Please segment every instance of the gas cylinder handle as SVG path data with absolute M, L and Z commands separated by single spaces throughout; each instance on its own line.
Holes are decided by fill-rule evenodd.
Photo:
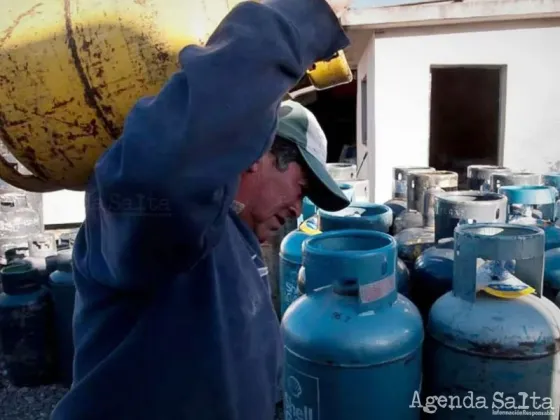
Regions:
M 555 199 L 556 201 L 553 212 L 552 221 L 557 221 L 560 216 L 560 172 L 555 172 L 553 173 L 547 173 L 542 175 L 542 180 L 543 184 L 550 187 L 555 189 L 556 193 Z
M 557 173 L 549 173 L 542 175 L 542 180 L 544 185 L 552 187 L 554 187 L 556 191 L 556 200 L 560 199 L 560 172 L 555 172 Z
M 20 173 L 14 166 L 14 164 L 7 161 L 5 157 L 0 155 L 0 179 L 1 179 L 15 187 L 19 188 L 26 191 L 41 193 L 55 191 L 59 189 L 58 187 L 51 186 L 48 182 L 34 175 L 25 175 Z
M 302 273 L 305 277 L 305 292 L 309 296 L 326 287 L 332 286 L 333 292 L 345 295 L 355 296 L 359 303 L 358 311 L 362 312 L 390 304 L 396 300 L 397 294 L 395 282 L 397 255 L 395 238 L 387 234 L 375 231 L 359 229 L 329 231 L 306 239 L 302 248 L 303 252 Z
M 508 206 L 506 197 L 501 194 L 490 192 L 486 192 L 475 190 L 468 190 L 464 191 L 451 191 L 436 194 L 434 198 L 435 238 L 436 244 L 444 239 L 453 238 L 456 226 L 460 224 L 493 223 L 506 223 Z
M 508 200 L 508 206 L 511 210 L 512 206 L 516 204 L 526 206 L 546 206 L 543 212 L 543 218 L 550 220 L 554 218 L 554 209 L 556 193 L 556 189 L 552 186 L 540 185 L 517 185 L 515 186 L 506 186 L 499 188 L 499 193 L 505 195 Z
M 456 172 L 448 171 L 431 171 L 429 172 L 419 172 L 408 174 L 407 193 L 407 204 L 411 210 L 412 209 L 422 213 L 424 209 L 424 199 L 426 192 L 430 189 L 437 188 L 446 191 L 457 189 L 458 181 L 458 175 Z
M 427 166 L 400 166 L 393 168 L 393 186 L 394 198 L 407 200 L 407 181 L 409 173 L 419 172 L 431 172 L 435 171 L 435 168 Z
M 417 176 L 413 173 L 408 173 L 406 181 L 407 185 L 406 189 L 407 195 L 407 211 L 420 211 L 416 207 L 416 200 L 415 200 L 417 185 Z
M 435 226 L 435 204 L 437 195 L 445 192 L 442 188 L 438 186 L 434 186 L 427 189 L 424 194 L 422 213 L 423 226 L 426 227 Z
M 490 261 L 505 261 L 516 260 L 515 276 L 534 289 L 537 296 L 542 297 L 544 265 L 544 252 L 545 238 L 543 230 L 535 226 L 515 225 L 500 223 L 482 223 L 478 224 L 468 224 L 457 226 L 454 235 L 455 242 L 454 247 L 453 290 L 454 295 L 470 303 L 474 303 L 476 299 L 477 286 L 476 282 L 477 272 L 477 258 Z

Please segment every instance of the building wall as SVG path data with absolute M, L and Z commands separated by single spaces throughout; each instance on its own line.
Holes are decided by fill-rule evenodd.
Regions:
M 374 39 L 373 35 L 365 47 L 361 58 L 357 66 L 357 101 L 356 124 L 357 166 L 361 167 L 359 175 L 360 178 L 371 180 L 374 175 L 373 171 L 374 165 L 369 163 L 374 161 L 375 146 L 374 125 L 374 119 L 366 117 L 364 113 L 373 114 L 373 103 L 369 99 L 374 93 Z M 367 109 L 363 110 L 363 103 L 364 93 L 367 103 Z M 371 181 L 370 182 L 370 198 L 371 196 Z M 367 79 L 367 84 L 362 83 Z
M 45 225 L 54 224 L 54 225 L 61 224 L 80 223 L 84 221 L 85 217 L 85 196 L 84 192 L 64 190 L 43 194 L 43 215 Z
M 375 86 L 369 96 L 369 126 L 373 130 L 368 141 L 370 148 L 375 144 L 375 149 L 369 158 L 370 196 L 374 202 L 383 202 L 391 197 L 392 167 L 399 165 L 428 165 L 429 152 L 430 65 L 507 65 L 504 141 L 502 163 L 515 169 L 542 172 L 560 168 L 560 84 L 557 79 L 560 74 L 560 55 L 558 49 L 560 38 L 560 20 L 543 21 L 463 25 L 459 26 L 390 30 L 375 35 L 375 43 L 370 49 L 369 64 L 368 78 L 375 80 Z

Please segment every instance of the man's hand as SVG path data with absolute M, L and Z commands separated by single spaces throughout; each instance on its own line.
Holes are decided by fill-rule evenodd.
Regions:
M 326 0 L 338 18 L 340 18 L 348 9 L 351 0 Z

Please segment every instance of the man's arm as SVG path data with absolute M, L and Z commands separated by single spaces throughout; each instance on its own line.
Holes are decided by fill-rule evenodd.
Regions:
M 301 77 L 313 62 L 328 57 L 347 45 L 348 41 L 329 5 L 323 0 L 270 0 L 262 3 L 244 2 L 234 8 L 211 36 L 205 47 L 188 46 L 180 54 L 181 70 L 172 76 L 156 97 L 140 99 L 128 115 L 122 135 L 100 159 L 95 168 L 92 191 L 98 193 L 100 212 L 99 222 L 103 256 L 120 288 L 143 287 L 131 280 L 135 277 L 150 278 L 144 261 L 152 261 L 161 252 L 162 263 L 166 260 L 169 273 L 193 264 L 217 242 L 224 226 L 225 216 L 235 195 L 240 174 L 263 155 L 270 145 L 276 127 L 278 106 L 282 98 Z M 162 248 L 182 256 L 175 266 L 176 258 L 166 258 Z

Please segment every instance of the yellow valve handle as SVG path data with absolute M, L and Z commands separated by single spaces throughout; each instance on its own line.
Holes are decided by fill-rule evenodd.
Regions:
M 299 227 L 299 230 L 307 234 L 312 235 L 316 235 L 322 233 L 317 227 L 317 218 L 316 216 L 312 216 L 301 223 Z
M 311 69 L 307 71 L 307 76 L 314 87 L 318 90 L 322 90 L 334 87 L 339 85 L 348 83 L 353 80 L 353 76 L 344 52 L 341 50 L 336 53 L 330 60 L 315 62 Z

